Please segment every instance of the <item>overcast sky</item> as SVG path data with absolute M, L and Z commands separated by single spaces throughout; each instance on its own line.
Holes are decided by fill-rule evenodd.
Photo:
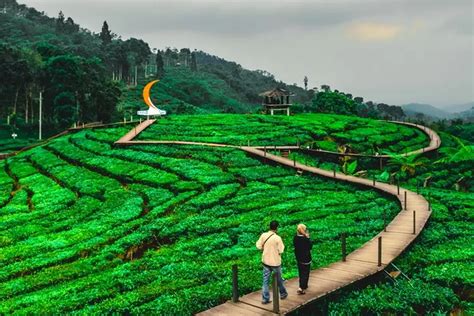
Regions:
M 239 63 L 245 68 L 267 70 L 283 81 L 303 85 L 303 76 L 308 75 L 310 87 L 328 84 L 332 87 L 370 100 L 392 104 L 400 104 L 413 102 L 428 103 L 441 107 L 474 101 L 474 9 L 472 0 L 232 0 L 64 0 L 18 0 L 54 17 L 61 10 L 82 26 L 96 32 L 100 31 L 103 21 L 107 20 L 111 30 L 125 39 L 131 37 L 141 38 L 148 42 L 151 48 L 184 47 L 201 50 Z

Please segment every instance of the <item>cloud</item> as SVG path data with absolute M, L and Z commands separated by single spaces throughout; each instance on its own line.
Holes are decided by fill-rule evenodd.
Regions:
M 124 39 L 131 37 L 142 38 L 150 43 L 151 47 L 163 48 L 167 46 L 196 48 L 242 64 L 246 68 L 267 70 L 283 81 L 302 83 L 303 75 L 308 75 L 311 85 L 328 84 L 341 90 L 363 96 L 368 99 L 392 104 L 416 101 L 424 103 L 441 104 L 465 103 L 473 99 L 473 8 L 473 0 L 247 0 L 18 0 L 57 17 L 59 9 L 80 24 L 98 33 L 105 19 L 114 33 L 122 35 Z
M 446 21 L 446 23 L 440 27 L 440 31 L 447 30 L 451 30 L 458 34 L 471 36 L 474 35 L 474 17 L 469 12 L 465 12 L 457 15 Z
M 187 31 L 218 36 L 242 37 L 288 31 L 300 31 L 325 30 L 332 27 L 366 20 L 370 18 L 383 19 L 387 16 L 395 16 L 401 19 L 412 18 L 420 13 L 425 14 L 430 11 L 441 12 L 454 9 L 472 0 L 457 0 L 453 1 L 439 0 L 392 0 L 388 1 L 374 0 L 281 0 L 277 1 L 267 0 L 136 0 L 132 1 L 122 0 L 23 0 L 30 4 L 50 8 L 49 13 L 54 16 L 61 8 L 66 15 L 80 16 L 82 23 L 93 26 L 92 30 L 100 30 L 101 20 L 108 19 L 111 27 L 122 34 L 131 33 Z M 377 32 L 386 34 L 395 31 L 383 28 Z M 364 33 L 363 26 L 359 33 Z M 366 29 L 373 26 L 369 24 Z
M 383 41 L 390 40 L 400 35 L 400 34 L 403 29 L 400 25 L 393 25 L 381 23 L 367 22 L 356 22 L 349 25 L 347 32 L 349 36 L 358 40 L 365 41 Z

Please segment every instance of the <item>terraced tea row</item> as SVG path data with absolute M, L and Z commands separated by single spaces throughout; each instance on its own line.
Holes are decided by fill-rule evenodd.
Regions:
M 230 145 L 247 146 L 302 145 L 337 152 L 340 145 L 350 145 L 352 151 L 359 153 L 370 154 L 381 153 L 385 151 L 400 153 L 408 152 L 427 146 L 430 139 L 419 129 L 392 123 L 348 116 L 321 114 L 312 114 L 296 115 L 291 117 L 281 116 L 247 115 L 227 115 L 217 114 L 215 115 L 174 116 L 161 119 L 137 136 L 136 140 L 174 140 L 226 144 Z
M 284 255 L 285 276 L 289 278 L 296 275 L 290 240 L 296 223 L 303 221 L 311 228 L 317 241 L 315 266 L 323 266 L 337 259 L 339 252 L 338 236 L 342 231 L 349 232 L 348 250 L 356 249 L 382 228 L 381 214 L 385 210 L 393 217 L 398 204 L 368 190 L 359 190 L 349 185 L 305 176 L 297 178 L 291 170 L 264 164 L 235 149 L 166 146 L 122 148 L 113 148 L 112 143 L 123 133 L 122 129 L 83 130 L 57 139 L 47 144 L 1 162 L 0 180 L 2 184 L 0 216 L 0 260 L 2 267 L 0 274 L 0 312 L 45 313 L 49 311 L 89 313 L 125 312 L 144 313 L 192 313 L 203 310 L 228 298 L 230 294 L 230 266 L 236 262 L 249 268 L 241 274 L 242 291 L 250 292 L 260 287 L 259 256 L 253 245 L 261 230 L 271 218 L 279 218 L 283 228 L 281 233 L 289 248 Z

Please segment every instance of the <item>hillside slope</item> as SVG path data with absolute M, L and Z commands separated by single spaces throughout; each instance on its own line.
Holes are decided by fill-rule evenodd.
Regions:
M 158 77 L 164 80 L 157 97 L 166 103 L 169 111 L 174 113 L 227 112 L 256 112 L 261 101 L 258 93 L 278 86 L 289 89 L 297 95 L 296 101 L 301 103 L 310 102 L 312 94 L 299 87 L 287 85 L 274 79 L 272 75 L 264 71 L 252 71 L 244 69 L 237 63 L 186 48 L 181 49 L 169 48 L 161 52 L 152 52 L 148 44 L 139 39 L 132 38 L 125 40 L 113 35 L 106 23 L 102 32 L 98 34 L 82 28 L 70 17 L 66 17 L 60 13 L 57 18 L 51 18 L 33 8 L 18 4 L 15 0 L 7 0 L 5 4 L 6 13 L 0 12 L 0 70 L 3 75 L 0 79 L 0 120 L 10 116 L 12 123 L 35 122 L 38 117 L 38 94 L 43 90 L 43 103 L 44 125 L 54 125 L 57 131 L 75 122 L 106 121 L 115 120 L 136 110 L 141 99 L 135 91 L 140 89 L 145 83 Z M 159 71 L 157 64 L 158 54 L 164 61 L 164 71 Z M 189 61 L 192 57 L 196 66 L 192 70 Z M 101 25 L 104 21 L 97 21 L 97 26 Z M 119 107 L 115 106 L 120 99 Z
M 421 113 L 429 117 L 441 119 L 446 119 L 452 117 L 452 114 L 446 111 L 440 109 L 431 105 L 427 104 L 413 103 L 408 104 L 402 105 L 402 109 L 409 115 L 414 116 L 417 114 L 415 113 Z

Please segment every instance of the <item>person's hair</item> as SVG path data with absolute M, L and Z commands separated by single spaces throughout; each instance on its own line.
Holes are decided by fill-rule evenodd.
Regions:
M 277 229 L 279 225 L 280 224 L 276 221 L 274 220 L 270 222 L 270 229 L 273 230 L 277 230 Z
M 297 234 L 304 235 L 306 235 L 306 229 L 307 229 L 306 225 L 302 224 L 298 224 L 297 227 Z

